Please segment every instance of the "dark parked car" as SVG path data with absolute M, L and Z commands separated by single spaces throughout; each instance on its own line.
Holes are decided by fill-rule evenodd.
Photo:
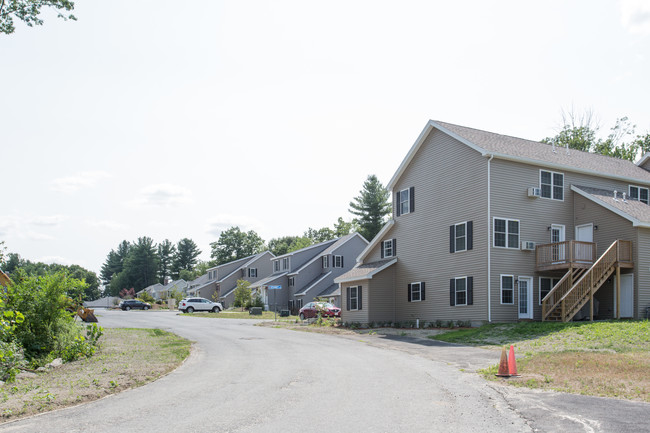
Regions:
M 123 310 L 127 311 L 133 309 L 138 309 L 147 310 L 151 308 L 151 305 L 148 303 L 133 299 L 129 299 L 131 300 L 125 300 L 121 302 L 120 301 L 119 307 Z
M 340 317 L 341 313 L 341 309 L 337 307 L 330 303 L 324 302 L 311 302 L 306 305 L 300 309 L 299 314 L 300 319 L 303 320 L 306 318 L 310 318 L 317 317 L 319 310 L 322 317 Z

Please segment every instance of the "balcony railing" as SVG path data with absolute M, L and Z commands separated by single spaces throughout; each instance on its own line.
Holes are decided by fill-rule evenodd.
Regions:
M 537 271 L 577 268 L 588 268 L 597 260 L 596 244 L 592 242 L 585 242 L 572 240 L 554 243 L 538 245 L 536 248 L 536 267 Z

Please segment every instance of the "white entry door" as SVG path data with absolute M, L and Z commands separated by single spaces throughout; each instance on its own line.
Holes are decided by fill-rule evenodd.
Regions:
M 589 223 L 591 224 L 587 224 L 576 226 L 575 231 L 576 229 L 576 240 L 586 242 L 593 242 L 593 224 Z
M 552 244 L 560 243 L 565 241 L 565 226 L 558 224 L 551 224 L 551 238 L 550 240 Z M 560 263 L 564 261 L 566 256 L 566 247 L 563 243 L 559 245 L 553 245 L 552 250 L 552 259 L 554 263 Z
M 533 277 L 518 277 L 518 315 L 519 319 L 533 319 Z
M 621 277 L 621 289 L 620 300 L 621 298 L 620 314 L 621 318 L 632 318 L 634 313 L 634 274 L 623 274 Z M 615 289 L 614 294 L 614 311 L 616 311 L 616 278 L 614 278 L 614 285 Z

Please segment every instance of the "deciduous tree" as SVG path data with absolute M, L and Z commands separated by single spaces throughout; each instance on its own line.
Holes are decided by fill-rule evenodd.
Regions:
M 257 254 L 264 251 L 264 241 L 255 231 L 251 230 L 247 232 L 243 232 L 237 227 L 233 227 L 221 233 L 218 241 L 211 243 L 211 258 L 215 259 L 217 265 L 223 264 L 252 255 Z
M 67 20 L 67 19 L 76 20 L 76 16 L 66 13 L 74 10 L 74 2 L 66 0 L 0 0 L 0 33 L 12 34 L 15 30 L 14 19 L 22 20 L 27 26 L 32 27 L 35 25 L 42 25 L 44 21 L 40 18 L 41 8 L 46 7 L 58 10 L 58 17 Z

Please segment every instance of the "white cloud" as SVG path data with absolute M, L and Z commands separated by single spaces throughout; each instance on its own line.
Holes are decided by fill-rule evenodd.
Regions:
M 44 256 L 39 258 L 35 261 L 48 264 L 52 264 L 56 263 L 57 264 L 69 266 L 73 264 L 79 264 L 63 257 L 57 256 Z
M 118 231 L 127 229 L 128 227 L 127 225 L 115 221 L 105 220 L 92 220 L 87 222 L 88 225 L 95 228 L 106 229 L 114 231 Z
M 35 231 L 28 230 L 20 234 L 19 236 L 27 239 L 40 241 L 43 240 L 52 240 L 56 238 L 52 236 L 44 233 L 35 232 Z
M 62 215 L 51 215 L 49 216 L 40 216 L 31 218 L 29 221 L 32 225 L 41 226 L 55 226 L 59 225 L 68 219 L 68 216 Z
M 631 33 L 638 34 L 650 34 L 650 3 L 645 0 L 620 0 L 621 12 L 622 25 Z
M 17 230 L 19 225 L 19 218 L 14 216 L 0 216 L 0 236 L 7 236 Z
M 262 225 L 258 220 L 247 216 L 240 216 L 225 214 L 217 215 L 211 218 L 207 222 L 206 231 L 207 233 L 215 236 L 219 236 L 221 232 L 229 229 L 232 227 L 237 226 L 243 231 L 255 230 Z
M 127 205 L 134 207 L 152 206 L 165 207 L 171 207 L 179 205 L 183 205 L 192 203 L 191 195 L 191 191 L 181 186 L 170 184 L 157 184 L 150 185 L 140 190 L 137 198 L 128 202 Z
M 88 188 L 93 187 L 99 180 L 111 177 L 109 173 L 102 171 L 88 171 L 86 172 L 81 172 L 75 175 L 54 179 L 51 183 L 50 187 L 52 190 L 67 193 L 75 192 L 83 188 Z

